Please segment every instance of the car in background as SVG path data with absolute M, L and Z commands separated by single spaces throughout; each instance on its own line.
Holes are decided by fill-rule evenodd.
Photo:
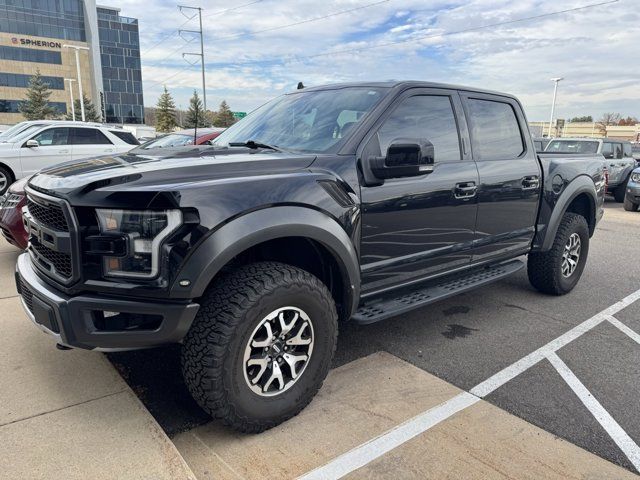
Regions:
M 627 184 L 625 197 L 623 206 L 626 211 L 638 211 L 640 204 L 640 167 L 637 167 L 632 173 Z
M 631 149 L 632 157 L 635 159 L 639 166 L 640 166 L 640 143 L 632 143 L 631 145 Z
M 26 177 L 12 184 L 4 195 L 0 199 L 0 230 L 4 238 L 13 245 L 23 250 L 27 249 L 28 236 L 23 224 L 22 213 L 22 209 L 26 204 L 26 195 L 24 189 L 29 177 Z
M 618 203 L 622 203 L 625 197 L 626 187 L 632 171 L 636 166 L 636 162 L 632 155 L 632 146 L 630 142 L 607 138 L 559 138 L 551 140 L 545 149 L 545 153 L 570 154 L 602 154 L 605 159 L 605 165 L 607 169 L 609 177 L 608 188 L 608 193 L 612 194 Z
M 544 152 L 545 149 L 549 142 L 554 139 L 547 137 L 533 137 L 533 141 L 536 152 L 540 153 Z
M 173 132 L 161 136 L 142 144 L 137 150 L 147 150 L 161 148 L 171 148 L 195 145 L 210 145 L 212 140 L 225 130 L 224 128 L 200 128 L 196 129 L 190 129 Z
M 0 195 L 4 194 L 9 186 L 14 181 L 33 174 L 43 168 L 67 161 L 83 159 L 91 157 L 122 154 L 139 144 L 132 134 L 120 128 L 103 126 L 99 124 L 66 121 L 50 123 L 46 125 L 30 126 L 20 133 L 0 144 Z

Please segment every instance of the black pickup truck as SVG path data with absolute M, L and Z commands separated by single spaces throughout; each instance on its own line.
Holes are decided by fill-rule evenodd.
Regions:
M 17 259 L 16 280 L 27 315 L 63 348 L 72 347 L 104 351 L 146 348 L 181 341 L 185 384 L 204 410 L 238 430 L 257 433 L 297 414 L 318 391 L 330 366 L 340 322 L 374 323 L 502 278 L 525 267 L 521 257 L 527 255 L 529 280 L 541 292 L 559 295 L 572 291 L 584 270 L 591 236 L 603 212 L 604 180 L 602 155 L 545 156 L 536 154 L 521 105 L 514 96 L 462 87 L 421 82 L 347 84 L 303 89 L 268 102 L 219 136 L 209 150 L 166 158 L 126 155 L 71 162 L 47 169 L 32 177 L 26 188 L 28 203 L 22 214 L 30 239 L 28 251 Z

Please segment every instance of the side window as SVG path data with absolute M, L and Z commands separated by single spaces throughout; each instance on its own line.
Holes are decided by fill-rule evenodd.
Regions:
M 470 128 L 474 154 L 477 160 L 495 160 L 512 159 L 521 155 L 525 149 L 520 128 L 514 109 L 509 103 L 490 100 L 468 99 L 468 107 L 470 119 Z
M 32 138 L 37 140 L 40 146 L 46 146 L 67 145 L 69 144 L 68 140 L 69 132 L 69 128 L 53 128 L 42 131 Z
M 623 157 L 632 157 L 632 147 L 630 143 L 627 143 L 623 144 Z
M 618 143 L 616 144 L 614 144 L 615 152 L 614 158 L 618 159 L 622 159 L 623 157 L 623 155 L 622 144 Z
M 435 162 L 461 160 L 460 141 L 452 103 L 449 96 L 426 95 L 409 97 L 403 100 L 386 120 L 377 133 L 380 146 L 381 155 L 385 155 L 390 143 L 397 138 L 416 138 L 430 141 L 434 146 Z
M 613 148 L 613 144 L 609 143 L 603 143 L 602 146 L 602 154 L 605 158 L 610 159 L 614 158 L 613 152 L 614 152 Z
M 93 128 L 73 128 L 72 143 L 76 145 L 93 145 L 112 144 L 109 140 L 102 132 L 97 129 Z

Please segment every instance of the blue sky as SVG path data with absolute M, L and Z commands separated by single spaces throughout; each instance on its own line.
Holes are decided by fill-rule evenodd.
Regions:
M 215 108 L 224 98 L 235 111 L 249 111 L 275 96 L 295 88 L 298 80 L 310 85 L 349 81 L 401 79 L 416 79 L 468 85 L 513 93 L 522 100 L 530 120 L 548 120 L 553 85 L 549 78 L 565 76 L 559 90 L 557 117 L 564 118 L 579 115 L 599 116 L 607 110 L 640 117 L 640 63 L 637 56 L 640 43 L 640 16 L 637 0 L 624 0 L 562 14 L 552 14 L 558 11 L 600 3 L 607 0 L 510 0 L 441 1 L 437 0 L 287 0 L 237 1 L 202 0 L 204 27 L 208 107 Z M 148 106 L 154 105 L 165 84 L 179 105 L 186 106 L 194 89 L 202 89 L 199 66 L 190 66 L 181 56 L 182 51 L 198 51 L 199 46 L 195 36 L 190 43 L 176 34 L 177 28 L 194 29 L 198 24 L 179 12 L 175 3 L 164 0 L 111 0 L 108 4 L 120 7 L 124 16 L 139 17 L 145 101 Z M 545 14 L 551 15 L 531 20 L 458 33 L 463 30 Z

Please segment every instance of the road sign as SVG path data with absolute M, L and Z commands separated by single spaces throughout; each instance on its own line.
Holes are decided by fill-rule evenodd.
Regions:
M 245 117 L 247 114 L 247 112 L 232 112 L 233 116 L 237 119 L 241 119 Z

